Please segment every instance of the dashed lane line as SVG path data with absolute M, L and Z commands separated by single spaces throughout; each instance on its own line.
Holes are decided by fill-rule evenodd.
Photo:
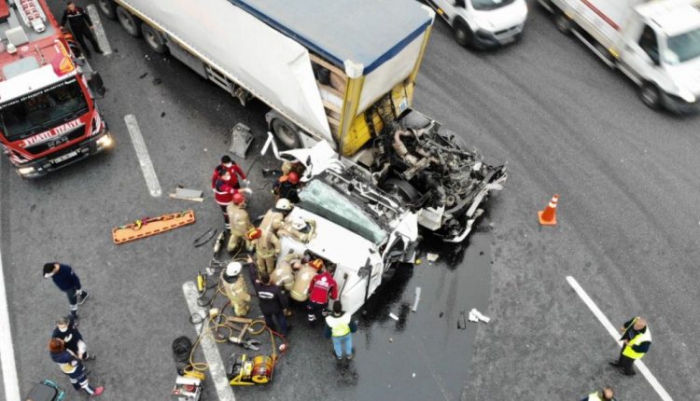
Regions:
M 589 308 L 594 315 L 618 344 L 618 346 L 622 346 L 622 342 L 619 340 L 620 334 L 576 280 L 572 276 L 567 276 L 566 278 L 569 284 L 576 292 L 582 300 Z M 637 360 L 635 363 L 639 370 L 663 401 L 673 401 L 671 397 L 646 366 L 641 360 Z
M 153 197 L 161 197 L 162 191 L 152 162 L 135 116 L 131 114 L 125 116 L 125 122 L 139 161 L 148 189 Z
M 99 15 L 95 6 L 91 4 L 87 6 L 88 14 L 93 24 L 94 30 L 95 35 L 99 46 L 105 56 L 109 55 L 113 52 L 109 43 L 105 32 Z
M 209 374 L 215 386 L 219 401 L 234 401 L 236 400 L 226 375 L 224 364 L 217 346 L 213 338 L 208 335 L 204 335 L 201 340 L 200 344 L 206 360 L 209 366 Z M 208 311 L 197 304 L 198 292 L 194 282 L 191 281 L 184 283 L 182 289 L 191 314 L 199 314 L 203 316 L 208 316 Z M 195 324 L 195 329 L 198 335 L 202 332 L 203 324 Z
M 0 355 L 5 395 L 6 401 L 20 401 L 20 397 L 18 379 L 15 356 L 13 345 L 6 291 L 2 261 L 2 256 L 0 252 Z

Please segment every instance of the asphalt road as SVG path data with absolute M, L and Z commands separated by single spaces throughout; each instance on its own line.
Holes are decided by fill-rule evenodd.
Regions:
M 488 216 L 467 246 L 442 252 L 437 264 L 424 263 L 404 272 L 374 300 L 355 337 L 358 356 L 350 365 L 336 365 L 321 334 L 298 322 L 290 340 L 292 345 L 270 387 L 235 389 L 236 397 L 248 399 L 415 399 L 510 400 L 522 398 L 578 399 L 604 383 L 613 384 L 623 400 L 659 400 L 642 376 L 622 377 L 606 365 L 617 356 L 616 344 L 567 283 L 566 276 L 574 276 L 615 326 L 635 315 L 648 316 L 655 343 L 644 361 L 675 401 L 700 399 L 700 385 L 695 379 L 700 351 L 691 336 L 700 331 L 697 318 L 700 213 L 696 206 L 700 185 L 694 150 L 699 147 L 700 119 L 651 112 L 637 99 L 634 87 L 620 74 L 608 69 L 574 39 L 560 35 L 545 13 L 533 6 L 523 42 L 498 51 L 474 53 L 458 48 L 445 24 L 437 20 L 416 90 L 415 108 L 442 121 L 483 152 L 490 163 L 509 161 L 507 188 L 491 199 Z M 103 21 L 115 54 L 93 60 L 109 89 L 100 106 L 117 140 L 116 149 L 37 181 L 22 181 L 4 158 L 0 163 L 0 239 L 21 388 L 25 393 L 37 379 L 52 378 L 70 388 L 45 351 L 53 320 L 67 311 L 67 300 L 39 275 L 43 262 L 61 260 L 75 266 L 92 298 L 81 309 L 81 329 L 100 358 L 91 366 L 93 382 L 108 385 L 107 400 L 166 400 L 175 375 L 169 343 L 180 334 L 194 336 L 181 286 L 210 261 L 210 247 L 193 248 L 192 240 L 210 227 L 221 227 L 221 217 L 210 196 L 201 205 L 150 196 L 124 123 L 125 114 L 136 115 L 165 195 L 179 185 L 206 190 L 211 170 L 230 143 L 229 129 L 243 121 L 259 136 L 243 166 L 254 172 L 275 162 L 254 157 L 262 145 L 264 106 L 245 107 L 174 60 L 154 55 L 143 42 L 128 37 L 115 22 Z M 194 208 L 198 223 L 159 236 L 117 247 L 111 243 L 110 229 L 140 217 Z M 555 192 L 561 195 L 557 227 L 540 230 L 535 217 Z M 470 325 L 464 334 L 454 327 L 460 310 L 475 307 L 492 318 L 490 325 Z M 270 205 L 264 180 L 255 172 L 253 214 L 261 213 Z M 416 286 L 424 288 L 419 312 L 406 312 Z M 389 311 L 401 316 L 399 323 L 387 318 Z M 69 400 L 80 399 L 68 388 Z M 52 1 L 57 13 L 63 3 Z

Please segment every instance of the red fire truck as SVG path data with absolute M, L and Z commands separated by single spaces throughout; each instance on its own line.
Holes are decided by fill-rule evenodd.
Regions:
M 0 144 L 22 178 L 35 178 L 78 161 L 113 146 L 113 139 L 95 104 L 95 96 L 104 93 L 100 77 L 92 69 L 73 42 L 69 34 L 64 34 L 44 0 L 0 0 Z

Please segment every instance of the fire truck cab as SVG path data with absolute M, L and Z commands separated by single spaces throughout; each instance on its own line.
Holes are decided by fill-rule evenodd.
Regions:
M 95 104 L 94 96 L 104 92 L 99 75 L 95 73 L 85 59 L 72 48 L 70 35 L 64 33 L 50 12 L 45 0 L 0 0 L 0 145 L 22 178 L 39 177 L 109 148 L 113 145 L 113 139 Z

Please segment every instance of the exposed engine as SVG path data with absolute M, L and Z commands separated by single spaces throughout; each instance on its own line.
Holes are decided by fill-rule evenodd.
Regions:
M 441 128 L 439 124 L 416 112 L 412 112 L 398 122 L 387 124 L 374 143 L 371 169 L 375 181 L 383 189 L 400 197 L 410 207 L 415 210 L 421 210 L 420 223 L 428 229 L 447 236 L 453 236 L 464 230 L 468 219 L 472 218 L 490 190 L 500 189 L 506 178 L 505 166 L 493 167 L 482 162 L 479 154 L 466 148 L 455 134 Z

